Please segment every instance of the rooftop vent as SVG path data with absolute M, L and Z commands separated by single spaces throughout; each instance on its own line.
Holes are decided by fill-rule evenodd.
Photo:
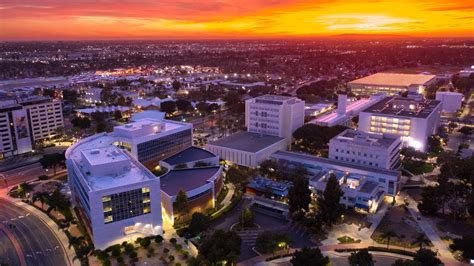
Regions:
M 101 152 L 99 150 L 95 149 L 93 150 L 91 150 L 90 154 L 98 154 Z

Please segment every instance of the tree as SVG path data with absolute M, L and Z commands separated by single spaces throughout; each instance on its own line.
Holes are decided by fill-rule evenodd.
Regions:
M 438 211 L 441 207 L 441 203 L 439 200 L 439 193 L 438 188 L 436 185 L 435 187 L 431 186 L 428 186 L 424 188 L 421 194 L 422 198 L 421 202 L 419 202 L 417 207 L 423 215 L 432 215 L 438 212 Z
M 207 113 L 209 108 L 209 104 L 208 104 L 205 102 L 200 102 L 196 104 L 196 107 L 201 114 L 205 114 Z
M 320 250 L 319 248 L 311 248 L 305 247 L 299 251 L 294 252 L 293 255 L 292 259 L 290 261 L 292 265 L 297 266 L 305 266 L 309 265 L 322 266 L 330 265 L 330 261 L 328 257 L 323 255 Z
M 288 195 L 290 212 L 293 213 L 304 210 L 304 211 L 308 211 L 311 200 L 311 192 L 309 188 L 309 182 L 307 178 L 303 177 L 294 178 L 293 185 L 289 190 Z
M 459 126 L 458 125 L 458 124 L 454 122 L 450 122 L 448 125 L 448 128 L 450 133 Z
M 267 254 L 268 253 L 273 253 L 276 251 L 287 247 L 290 242 L 289 238 L 286 234 L 282 233 L 278 233 L 269 231 L 264 231 L 258 235 L 255 243 L 255 247 L 259 252 Z
M 47 202 L 48 194 L 47 192 L 35 192 L 32 197 L 32 201 L 33 203 L 39 200 L 41 203 L 41 207 L 43 210 L 44 203 Z
M 63 153 L 54 153 L 52 154 L 45 154 L 39 161 L 39 162 L 43 168 L 44 169 L 53 169 L 54 175 L 56 175 L 57 167 L 60 166 L 64 166 L 65 164 L 65 154 Z
M 180 99 L 179 98 L 176 102 L 177 109 L 185 113 L 191 110 L 192 110 L 192 106 L 190 102 L 186 100 Z
M 165 101 L 160 104 L 160 109 L 163 113 L 164 112 L 168 114 L 171 114 L 175 112 L 177 107 L 176 108 L 176 103 L 173 101 Z
M 97 122 L 96 129 L 96 133 L 106 132 L 108 127 L 107 123 L 103 122 L 99 122 L 98 124 Z
M 71 121 L 71 122 L 73 125 L 73 126 L 81 129 L 85 129 L 90 127 L 91 123 L 90 119 L 86 117 L 79 117 L 75 116 Z
M 254 224 L 254 215 L 250 208 L 246 207 L 248 208 L 243 209 L 240 215 L 240 223 L 242 228 L 247 227 L 252 227 Z
M 374 265 L 374 263 L 372 255 L 368 251 L 368 249 L 362 249 L 358 251 L 351 253 L 351 254 L 348 259 L 351 266 L 370 266 Z
M 237 166 L 231 166 L 227 171 L 225 176 L 227 181 L 231 182 L 233 184 L 237 187 L 240 188 L 244 187 L 247 182 L 249 177 L 247 172 Z
M 188 227 L 188 232 L 193 236 L 197 235 L 206 230 L 209 226 L 210 220 L 208 216 L 203 214 L 199 212 L 195 212 L 192 216 L 191 221 Z
M 184 212 L 187 208 L 188 202 L 188 198 L 185 191 L 181 189 L 180 189 L 178 193 L 177 194 L 176 199 L 173 205 L 174 205 L 174 208 L 178 214 L 179 213 Z
M 239 103 L 241 99 L 241 95 L 238 92 L 234 91 L 229 91 L 223 98 L 223 100 L 226 104 L 227 107 L 233 106 L 235 104 Z
M 304 125 L 296 130 L 293 134 L 295 144 L 294 147 L 297 150 L 307 152 L 313 154 L 320 150 L 328 147 L 329 140 L 339 134 L 347 128 L 342 126 L 326 127 L 320 126 L 313 124 L 309 123 Z
M 386 239 L 387 241 L 387 248 L 388 250 L 389 246 L 391 238 L 396 237 L 397 237 L 397 234 L 393 231 L 390 230 L 388 231 L 383 232 L 380 236 L 382 239 Z
M 181 85 L 181 84 L 178 80 L 174 80 L 172 83 L 172 88 L 176 91 L 178 91 L 180 89 Z
M 26 182 L 22 182 L 24 183 L 19 184 L 17 190 L 18 195 L 22 198 L 25 198 L 27 194 L 33 190 L 33 186 L 30 184 Z
M 144 237 L 146 238 L 142 238 L 140 242 L 139 241 L 140 246 L 145 247 L 143 248 L 147 248 L 151 243 L 151 241 L 149 237 Z
M 467 260 L 474 258 L 474 237 L 470 236 L 463 236 L 463 238 L 459 239 L 453 239 L 453 242 L 450 246 L 451 249 L 461 251 L 462 253 L 462 257 Z
M 155 243 L 159 244 L 163 242 L 164 239 L 163 238 L 161 235 L 156 235 L 154 239 Z
M 443 151 L 442 145 L 441 144 L 441 140 L 439 136 L 435 136 L 433 135 L 429 137 L 427 143 L 428 147 L 427 151 L 430 153 L 434 154 L 438 154 Z
M 422 248 L 424 249 L 419 249 L 416 253 L 414 259 L 414 261 L 419 262 L 421 266 L 425 266 L 442 265 L 441 259 L 437 258 L 436 253 L 430 250 L 431 249 L 426 249 Z
M 63 99 L 66 101 L 68 101 L 74 104 L 77 104 L 79 96 L 79 95 L 76 90 L 72 89 L 66 89 L 62 91 L 63 97 Z
M 240 254 L 241 250 L 241 239 L 239 235 L 235 232 L 231 231 L 226 232 L 222 230 L 217 230 L 211 235 L 204 238 L 202 243 L 199 247 L 199 253 L 203 255 L 211 264 L 217 264 L 218 262 L 227 261 L 230 263 L 234 262 Z
M 325 192 L 324 190 L 322 197 L 318 197 L 317 202 L 318 210 L 318 214 L 325 225 L 330 226 L 335 223 L 339 220 L 344 211 L 344 207 L 340 203 L 340 199 L 344 194 L 340 187 L 336 177 L 333 173 L 331 173 L 326 184 Z
M 467 126 L 464 126 L 457 131 L 460 132 L 462 134 L 463 134 L 464 137 L 466 137 L 472 134 L 473 129 L 472 128 Z
M 116 110 L 114 113 L 114 119 L 117 120 L 121 120 L 123 118 L 122 113 L 120 110 Z
M 419 245 L 419 248 L 422 249 L 423 247 L 423 245 L 429 245 L 431 243 L 429 239 L 426 237 L 424 233 L 420 233 L 413 239 L 415 240 L 411 243 Z

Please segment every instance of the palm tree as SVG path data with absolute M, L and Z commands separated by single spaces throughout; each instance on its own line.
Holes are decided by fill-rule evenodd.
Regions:
M 38 192 L 34 194 L 33 193 L 32 200 L 33 203 L 39 200 L 41 203 L 41 207 L 43 210 L 44 203 L 47 202 L 48 194 L 47 192 Z
M 17 191 L 18 195 L 22 198 L 26 198 L 27 193 L 31 192 L 33 190 L 33 186 L 31 184 L 24 182 L 19 185 L 18 186 Z
M 424 248 L 423 247 L 423 245 L 429 245 L 431 243 L 429 239 L 426 237 L 424 233 L 420 233 L 414 238 L 414 242 L 413 240 L 412 244 L 418 244 L 420 249 Z
M 397 235 L 394 231 L 391 230 L 383 232 L 380 236 L 382 239 L 386 239 L 387 241 L 387 250 L 389 247 L 389 245 L 391 238 L 396 237 L 397 237 Z

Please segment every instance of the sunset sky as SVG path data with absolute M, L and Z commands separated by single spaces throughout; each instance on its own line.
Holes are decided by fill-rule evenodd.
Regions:
M 42 1 L 2 0 L 0 4 L 0 40 L 118 39 L 156 39 L 179 38 L 250 38 L 330 36 L 344 34 L 379 34 L 444 37 L 474 37 L 474 0 L 425 0 L 411 1 L 403 0 L 345 1 L 265 0 L 154 0 L 127 0 L 123 1 L 101 0 L 46 0 Z

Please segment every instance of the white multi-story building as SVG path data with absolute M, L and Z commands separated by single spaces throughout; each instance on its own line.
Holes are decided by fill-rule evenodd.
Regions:
M 43 139 L 50 138 L 56 136 L 58 128 L 64 128 L 64 122 L 62 108 L 62 104 L 61 100 L 56 99 L 52 99 L 48 97 L 36 96 L 31 97 L 18 99 L 18 103 L 21 104 L 28 114 L 28 117 L 32 134 L 32 138 L 33 142 Z
M 32 142 L 27 111 L 14 99 L 5 99 L 0 101 L 0 159 L 14 155 L 32 151 Z
M 374 134 L 348 129 L 330 140 L 329 145 L 329 158 L 354 164 L 370 166 L 388 169 L 398 169 L 400 165 L 400 152 L 402 145 L 400 136 L 386 133 L 384 134 Z
M 440 91 L 436 92 L 436 100 L 440 101 L 442 104 L 442 112 L 449 113 L 456 113 L 461 107 L 464 95 L 460 93 L 445 91 Z
M 436 134 L 439 124 L 441 109 L 441 102 L 434 100 L 423 100 L 403 97 L 394 96 L 388 97 L 377 103 L 372 105 L 359 113 L 359 122 L 358 129 L 366 132 L 379 134 L 388 133 L 399 135 L 405 146 L 409 146 L 421 151 L 425 151 L 427 147 L 427 140 L 430 135 Z
M 155 235 L 162 233 L 162 224 L 160 178 L 153 174 L 126 151 L 113 145 L 116 139 L 115 137 L 102 133 L 81 140 L 69 148 L 66 153 L 68 176 L 71 187 L 73 205 L 77 206 L 82 218 L 91 234 L 96 248 L 103 249 L 114 244 L 118 244 L 140 236 Z
M 246 117 L 245 121 L 248 131 L 265 135 L 281 137 L 285 138 L 291 142 L 293 132 L 304 124 L 305 110 L 304 112 L 305 102 L 295 97 L 274 95 L 264 95 L 252 99 L 246 100 Z
M 358 95 L 372 95 L 380 93 L 385 93 L 389 95 L 398 94 L 398 93 L 408 91 L 423 94 L 427 86 L 433 84 L 436 80 L 436 75 L 410 74 L 388 73 L 377 73 L 350 82 L 347 84 L 351 91 L 352 92 Z
M 248 167 L 255 167 L 260 163 L 266 159 L 273 153 L 279 150 L 285 150 L 290 146 L 293 132 L 304 124 L 304 102 L 295 97 L 272 95 L 264 95 L 246 101 L 246 117 L 245 121 L 248 132 L 239 132 L 208 144 L 206 149 L 218 155 L 222 159 L 240 165 Z

